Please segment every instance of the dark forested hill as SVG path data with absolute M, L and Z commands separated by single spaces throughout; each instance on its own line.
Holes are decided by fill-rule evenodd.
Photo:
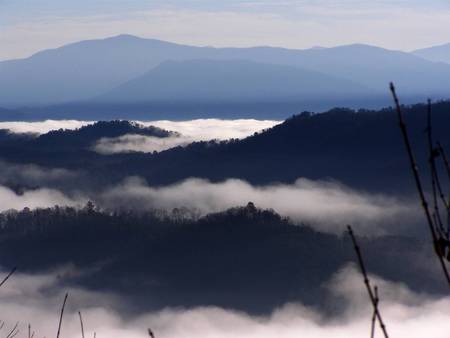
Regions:
M 394 191 L 399 192 L 413 189 L 411 178 L 395 112 L 390 109 L 379 111 L 353 111 L 345 109 L 335 109 L 323 114 L 304 113 L 294 116 L 278 126 L 245 139 L 225 142 L 198 142 L 185 147 L 178 147 L 156 154 L 134 153 L 130 154 L 100 155 L 91 151 L 88 143 L 99 137 L 113 134 L 90 134 L 95 136 L 85 138 L 84 133 L 89 133 L 89 128 L 77 131 L 55 132 L 21 143 L 4 140 L 0 144 L 0 158 L 9 162 L 34 163 L 49 167 L 57 167 L 86 170 L 98 184 L 112 183 L 132 175 L 142 176 L 152 185 L 167 184 L 191 177 L 200 177 L 218 181 L 232 177 L 245 179 L 252 183 L 261 184 L 273 182 L 292 182 L 300 177 L 315 179 L 333 178 L 351 186 L 378 191 Z M 426 165 L 426 141 L 424 131 L 426 124 L 426 108 L 423 104 L 405 108 L 406 119 L 420 166 Z M 446 147 L 450 148 L 448 128 L 450 124 L 450 102 L 433 104 L 433 121 L 435 137 Z M 70 151 L 60 145 L 73 144 Z M 86 140 L 78 144 L 79 139 Z
M 267 313 L 285 303 L 299 300 L 306 304 L 320 306 L 327 296 L 324 284 L 336 272 L 355 257 L 348 238 L 318 233 L 307 227 L 292 224 L 271 211 L 258 209 L 251 203 L 245 207 L 234 208 L 222 213 L 209 215 L 198 220 L 185 219 L 180 210 L 162 214 L 157 212 L 144 214 L 122 213 L 101 213 L 90 207 L 79 210 L 68 208 L 44 209 L 0 214 L 0 251 L 1 263 L 6 266 L 19 266 L 22 272 L 43 271 L 71 263 L 79 272 L 66 282 L 104 291 L 113 291 L 127 296 L 140 309 L 159 309 L 169 306 L 188 306 L 213 305 L 249 311 L 253 313 Z M 425 264 L 429 248 L 420 240 L 404 237 L 382 237 L 371 239 L 360 238 L 370 272 L 391 280 L 404 282 L 409 286 L 422 292 L 441 292 L 445 285 L 432 275 L 433 265 Z

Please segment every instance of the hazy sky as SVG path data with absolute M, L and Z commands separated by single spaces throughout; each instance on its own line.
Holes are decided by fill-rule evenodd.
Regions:
M 138 0 L 0 0 L 0 60 L 27 56 L 39 50 L 58 46 L 78 40 L 103 37 L 125 33 L 197 45 L 236 46 L 268 45 L 295 48 L 306 48 L 314 46 L 330 46 L 360 42 L 389 48 L 407 50 L 450 42 L 450 1 L 446 0 L 240 0 L 166 0 L 162 1 Z

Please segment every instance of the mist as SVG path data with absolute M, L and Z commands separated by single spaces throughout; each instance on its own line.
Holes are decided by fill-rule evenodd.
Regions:
M 0 129 L 7 129 L 14 133 L 30 133 L 39 135 L 47 133 L 53 130 L 57 130 L 62 129 L 72 130 L 77 129 L 95 122 L 91 121 L 66 120 L 47 120 L 43 121 L 31 122 L 22 121 L 4 122 L 0 122 Z
M 92 337 L 95 331 L 98 337 L 146 337 L 147 328 L 151 328 L 156 337 L 219 338 L 242 337 L 253 338 L 291 338 L 295 337 L 316 338 L 359 338 L 369 335 L 372 311 L 361 276 L 353 264 L 349 264 L 336 273 L 323 287 L 331 307 L 339 300 L 342 309 L 334 315 L 328 315 L 315 308 L 308 307 L 300 303 L 286 304 L 276 309 L 268 316 L 253 316 L 242 312 L 215 307 L 177 308 L 168 308 L 161 311 L 137 314 L 130 312 L 126 297 L 120 297 L 111 293 L 91 291 L 67 284 L 73 274 L 84 273 L 71 267 L 66 267 L 40 274 L 16 274 L 0 290 L 0 311 L 5 322 L 5 331 L 10 330 L 18 321 L 20 333 L 25 334 L 29 322 L 36 336 L 52 336 L 56 334 L 60 309 L 65 292 L 70 292 L 62 324 L 61 336 L 69 338 L 80 337 L 80 325 L 77 310 L 82 312 L 86 337 Z M 436 297 L 425 294 L 414 293 L 402 284 L 383 280 L 375 276 L 371 276 L 372 282 L 380 287 L 380 308 L 390 336 L 401 338 L 421 338 L 425 337 L 446 338 L 450 329 L 450 297 Z
M 246 119 L 234 120 L 206 119 L 200 119 L 196 120 L 176 122 L 172 121 L 137 122 L 145 126 L 155 126 L 167 130 L 176 132 L 179 134 L 165 138 L 137 135 L 125 135 L 114 138 L 102 138 L 93 146 L 93 150 L 103 154 L 110 154 L 126 152 L 143 152 L 147 153 L 164 151 L 174 147 L 187 145 L 193 142 L 199 141 L 240 139 L 244 138 L 280 123 L 279 121 Z
M 72 171 L 62 168 L 47 168 L 33 164 L 18 164 L 5 162 L 0 160 L 0 172 L 2 173 L 0 176 L 0 184 L 4 184 L 29 185 L 35 185 L 42 186 L 67 184 L 67 181 L 73 180 L 79 176 L 79 172 Z
M 129 134 L 114 138 L 102 138 L 91 148 L 95 151 L 105 155 L 117 153 L 140 152 L 148 153 L 159 152 L 179 146 L 185 146 L 198 140 L 194 138 L 182 136 L 170 136 L 164 138 Z
M 372 194 L 352 189 L 337 182 L 329 181 L 314 181 L 303 178 L 298 179 L 294 184 L 275 184 L 264 186 L 254 186 L 242 180 L 230 179 L 220 183 L 213 183 L 207 180 L 192 178 L 173 185 L 161 187 L 149 187 L 144 180 L 136 177 L 126 179 L 123 183 L 105 191 L 98 198 L 100 205 L 109 208 L 128 208 L 140 210 L 182 208 L 195 209 L 202 215 L 225 210 L 232 207 L 245 205 L 251 201 L 261 208 L 272 209 L 284 216 L 288 217 L 297 222 L 304 222 L 309 224 L 319 231 L 340 234 L 345 228 L 346 224 L 353 224 L 357 229 L 365 234 L 378 235 L 400 231 L 421 219 L 414 201 L 400 199 L 392 196 Z
M 39 188 L 18 193 L 7 187 L 0 185 L 0 212 L 6 211 L 12 209 L 17 210 L 21 210 L 25 208 L 29 208 L 31 209 L 52 207 L 57 205 L 60 206 L 70 206 L 79 207 L 85 204 L 86 200 L 79 196 L 75 198 L 70 197 L 58 190 L 46 188 Z

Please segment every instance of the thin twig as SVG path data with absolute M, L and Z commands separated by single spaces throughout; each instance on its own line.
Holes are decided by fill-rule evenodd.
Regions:
M 66 303 L 68 297 L 68 293 L 67 292 L 64 298 L 63 304 L 61 309 L 59 322 L 57 334 L 56 338 L 59 338 L 61 329 L 62 322 L 63 316 L 64 311 Z
M 84 331 L 84 327 L 82 318 L 81 311 L 78 312 L 80 321 L 81 328 L 82 338 L 85 338 Z
M 438 238 L 434 228 L 433 222 L 432 218 L 424 192 L 422 186 L 419 174 L 418 169 L 409 139 L 408 133 L 406 127 L 403 117 L 401 107 L 396 93 L 395 88 L 393 83 L 390 83 L 390 89 L 394 100 L 397 113 L 399 121 L 399 124 L 408 155 L 410 162 L 411 167 L 414 177 L 416 185 L 420 198 L 421 202 L 428 224 L 430 232 L 432 237 L 433 243 L 435 249 L 448 284 L 450 285 L 450 275 L 447 268 L 446 264 L 442 256 L 439 252 L 440 251 L 439 247 Z
M 354 248 L 357 255 L 359 266 L 364 279 L 364 283 L 366 287 L 367 291 L 373 307 L 374 313 L 378 321 L 385 338 L 389 338 L 386 327 L 384 323 L 380 312 L 378 306 L 379 301 L 377 296 L 378 292 L 375 293 L 372 289 L 364 263 L 360 249 L 358 245 L 352 229 L 350 225 L 348 225 L 348 231 L 353 243 Z
M 8 338 L 12 338 L 16 336 L 20 331 L 18 328 L 11 336 L 7 337 Z
M 429 153 L 429 161 L 431 176 L 432 190 L 433 196 L 435 227 L 441 235 L 448 239 L 448 231 L 444 227 L 440 211 L 437 193 L 438 194 L 448 214 L 449 210 L 449 206 L 444 195 L 439 176 L 436 163 L 436 158 L 441 155 L 439 147 L 434 147 L 432 132 L 431 111 L 431 101 L 429 98 L 427 106 L 427 134 Z
M 438 149 L 440 154 L 442 158 L 446 169 L 448 180 L 450 183 L 450 162 L 446 152 L 440 142 L 437 142 Z M 448 196 L 447 207 L 448 205 L 447 214 L 447 239 L 450 239 L 450 192 Z
M 17 322 L 13 328 L 8 334 L 6 337 L 6 338 L 10 338 L 14 333 L 14 335 L 18 333 L 15 333 L 16 330 L 19 324 L 19 322 Z
M 374 338 L 375 336 L 375 330 L 376 318 L 377 320 L 375 311 L 374 310 L 372 317 L 371 324 L 371 338 Z M 378 289 L 376 285 L 374 288 L 374 290 L 375 300 L 378 307 L 379 300 L 378 293 Z
M 9 273 L 0 283 L 0 287 L 4 285 L 6 282 L 17 269 L 15 266 Z

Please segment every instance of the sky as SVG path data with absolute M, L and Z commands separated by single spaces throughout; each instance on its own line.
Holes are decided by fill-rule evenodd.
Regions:
M 392 49 L 409 50 L 450 42 L 450 1 L 446 0 L 247 0 L 156 0 L 79 0 L 75 1 L 61 0 L 0 0 L 0 60 L 26 57 L 42 49 L 54 48 L 75 41 L 127 34 L 201 46 L 234 46 L 238 47 L 267 45 L 291 48 L 329 47 L 343 44 L 364 43 Z

